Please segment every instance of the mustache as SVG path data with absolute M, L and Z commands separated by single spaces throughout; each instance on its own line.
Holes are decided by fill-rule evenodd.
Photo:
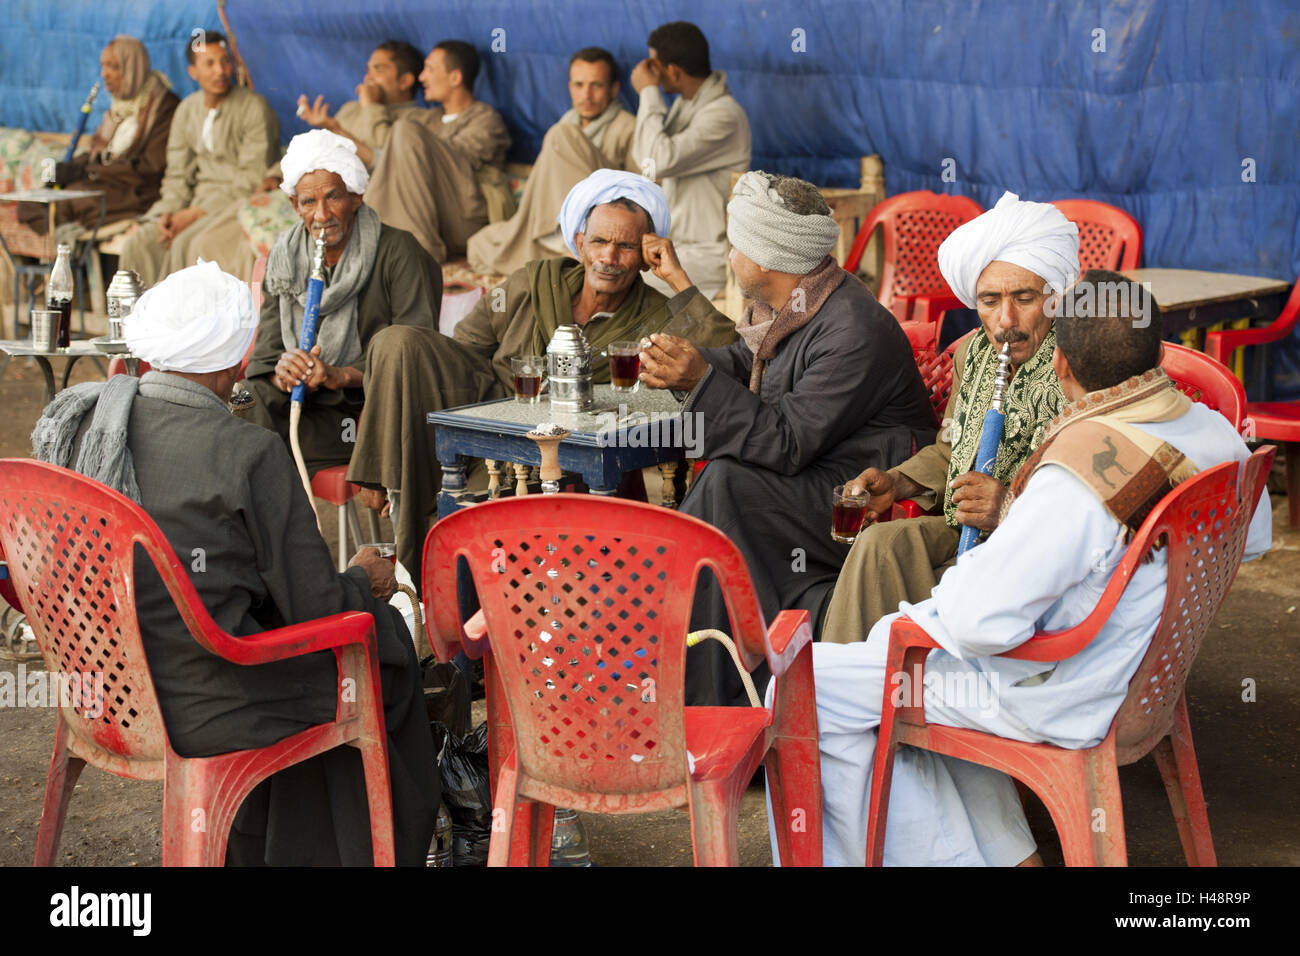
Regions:
M 1001 331 L 995 334 L 995 341 L 1000 344 L 1007 343 L 1015 344 L 1024 341 L 1028 341 L 1030 337 L 1028 333 L 1018 330 L 1012 329 Z
M 595 263 L 592 267 L 595 272 L 599 275 L 610 277 L 620 277 L 627 274 L 628 269 L 620 266 L 612 266 Z

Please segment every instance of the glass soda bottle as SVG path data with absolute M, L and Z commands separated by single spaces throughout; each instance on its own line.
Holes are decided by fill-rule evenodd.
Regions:
M 60 312 L 57 334 L 57 348 L 69 348 L 71 339 L 71 312 L 73 293 L 73 277 L 70 258 L 72 250 L 71 245 L 60 243 L 57 248 L 57 256 L 47 282 L 46 296 L 48 309 Z

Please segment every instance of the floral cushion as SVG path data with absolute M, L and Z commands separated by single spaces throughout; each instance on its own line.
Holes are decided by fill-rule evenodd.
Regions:
M 37 134 L 33 141 L 23 153 L 16 170 L 14 188 L 23 190 L 41 188 L 44 181 L 42 173 L 48 163 L 56 163 L 62 161 L 67 149 L 66 136 L 63 143 L 49 141 L 44 134 Z M 49 169 L 51 174 L 54 166 L 50 165 Z
M 252 245 L 259 257 L 267 255 L 280 233 L 292 227 L 298 219 L 288 196 L 278 188 L 265 192 L 255 193 L 241 205 L 236 215 L 245 237 Z
M 23 129 L 0 128 L 0 189 L 7 191 L 12 190 L 16 172 L 23 155 L 36 138 L 32 133 Z

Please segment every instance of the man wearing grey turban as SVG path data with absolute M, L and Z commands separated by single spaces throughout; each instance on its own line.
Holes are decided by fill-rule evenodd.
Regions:
M 866 460 L 888 469 L 934 438 L 936 423 L 904 332 L 861 282 L 839 267 L 830 255 L 840 232 L 816 186 L 794 179 L 750 171 L 737 182 L 727 212 L 732 266 L 750 304 L 737 326 L 743 340 L 723 348 L 699 349 L 671 336 L 654 335 L 642 356 L 642 379 L 649 386 L 688 390 L 687 411 L 699 415 L 704 457 L 709 460 L 680 509 L 718 527 L 736 542 L 746 559 L 766 619 L 785 609 L 808 609 L 817 621 L 849 548 L 830 537 L 833 486 L 850 480 Z M 715 641 L 688 650 L 687 703 L 697 706 L 744 702 L 745 698 L 733 662 Z M 646 257 L 659 277 L 678 293 L 692 285 L 668 240 L 646 237 Z M 712 579 L 702 583 L 696 597 L 692 627 L 727 629 L 729 618 Z M 712 310 L 701 296 L 699 309 Z
M 1073 283 L 1078 273 L 1078 228 L 1051 204 L 1024 202 L 1008 191 L 993 209 L 956 229 L 938 249 L 938 263 L 946 281 L 965 305 L 977 309 L 983 329 L 956 350 L 952 393 L 938 441 L 890 471 L 868 467 L 852 483 L 872 495 L 869 516 L 888 515 L 895 499 L 918 498 L 928 507 L 942 508 L 942 514 L 871 526 L 858 535 L 834 591 L 822 633 L 823 641 L 845 643 L 864 641 L 873 623 L 906 602 L 928 599 L 941 574 L 955 562 L 961 525 L 970 525 L 989 532 L 996 526 L 1007 484 L 1041 441 L 1050 420 L 1066 405 L 1051 359 L 1057 341 L 1047 300 Z M 1009 341 L 1012 377 L 1004 397 L 1005 429 L 991 477 L 972 470 L 984 416 L 991 404 L 998 350 Z
M 48 406 L 33 435 L 33 456 L 87 475 L 134 499 L 153 518 L 187 571 L 199 599 L 219 627 L 238 638 L 347 611 L 365 611 L 374 617 L 389 765 L 397 860 L 402 865 L 423 865 L 439 804 L 439 777 L 410 633 L 396 610 L 385 603 L 396 588 L 392 565 L 373 548 L 362 549 L 340 575 L 316 526 L 315 514 L 285 447 L 273 433 L 232 415 L 226 405 L 257 323 L 249 286 L 207 262 L 174 273 L 144 294 L 124 322 L 130 350 L 155 368 L 139 379 L 123 375 L 66 389 Z M 135 592 L 141 634 L 170 744 L 181 756 L 195 758 L 266 746 L 335 718 L 339 681 L 334 657 L 328 652 L 252 666 L 234 664 L 207 651 L 193 638 L 149 559 L 136 564 Z M 343 746 L 276 774 L 248 795 L 235 819 L 225 858 L 230 865 L 370 865 L 372 858 L 366 788 L 358 751 Z

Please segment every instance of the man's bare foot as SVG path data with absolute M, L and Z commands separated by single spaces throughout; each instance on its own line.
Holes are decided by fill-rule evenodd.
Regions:
M 1021 867 L 1043 867 L 1044 864 L 1040 855 L 1036 851 L 1016 866 Z
M 380 517 L 388 517 L 390 510 L 390 504 L 386 492 L 382 490 L 363 487 L 359 490 L 359 498 L 364 506 L 380 513 Z

